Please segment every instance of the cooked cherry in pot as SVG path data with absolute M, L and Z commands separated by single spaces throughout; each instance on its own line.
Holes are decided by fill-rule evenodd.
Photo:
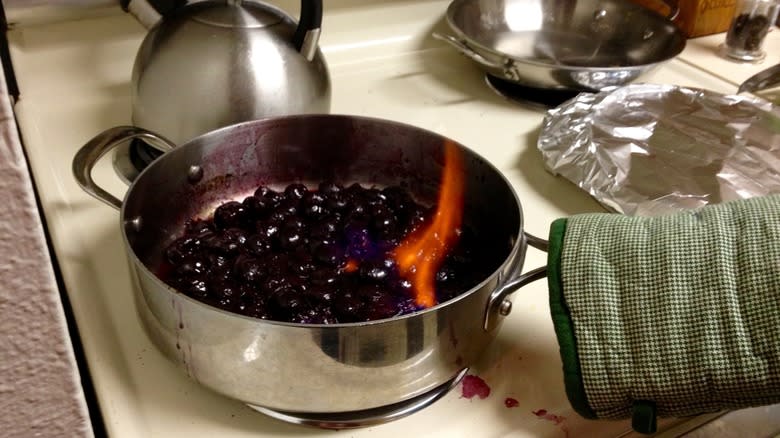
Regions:
M 193 298 L 225 310 L 262 319 L 300 323 L 347 323 L 387 318 L 418 310 L 410 283 L 399 275 L 392 252 L 407 235 L 425 222 L 433 212 L 414 201 L 407 191 L 396 185 L 382 189 L 362 187 L 356 183 L 348 187 L 326 182 L 313 191 L 302 184 L 290 184 L 282 192 L 263 186 L 241 202 L 231 201 L 218 206 L 209 220 L 188 220 L 184 234 L 167 246 L 160 276 L 166 283 Z M 465 225 L 459 232 L 458 242 L 450 251 L 437 272 L 436 281 L 436 299 L 440 303 L 468 290 L 490 274 L 488 265 L 473 251 L 479 244 Z

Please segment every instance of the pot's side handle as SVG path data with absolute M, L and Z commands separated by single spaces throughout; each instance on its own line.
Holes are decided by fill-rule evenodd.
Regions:
M 523 286 L 535 281 L 546 278 L 547 274 L 547 266 L 543 266 L 522 274 L 514 276 L 511 273 L 509 280 L 500 284 L 498 288 L 492 292 L 487 304 L 483 328 L 488 332 L 496 328 L 500 319 L 510 313 L 512 308 L 512 302 L 506 298 Z M 524 245 L 529 245 L 535 248 L 546 252 L 550 246 L 548 241 L 524 232 Z
M 323 8 L 322 0 L 301 0 L 300 18 L 293 39 L 293 43 L 295 47 L 307 60 L 312 61 L 315 56 L 321 31 Z
M 488 68 L 500 69 L 504 67 L 504 64 L 494 62 L 486 58 L 471 48 L 466 41 L 464 41 L 450 35 L 442 34 L 434 32 L 432 36 L 437 39 L 447 43 L 456 49 L 462 54 L 476 62 Z
M 107 130 L 99 134 L 87 142 L 75 155 L 72 164 L 72 172 L 77 182 L 83 190 L 97 199 L 119 210 L 122 206 L 122 202 L 99 186 L 93 179 L 91 173 L 96 162 L 104 155 L 115 147 L 130 139 L 137 138 L 143 139 L 149 145 L 163 152 L 173 149 L 175 144 L 166 139 L 145 129 L 129 126 L 118 126 Z

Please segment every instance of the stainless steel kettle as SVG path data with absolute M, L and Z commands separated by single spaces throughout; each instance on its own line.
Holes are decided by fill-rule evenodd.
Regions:
M 125 0 L 124 7 L 150 28 L 137 53 L 132 75 L 132 120 L 134 125 L 156 132 L 179 144 L 211 130 L 238 122 L 272 116 L 306 113 L 327 113 L 330 109 L 330 79 L 326 63 L 318 45 L 322 15 L 322 0 L 302 0 L 299 24 L 281 10 L 273 6 L 253 1 L 227 0 L 209 0 L 174 6 L 160 14 L 145 0 Z

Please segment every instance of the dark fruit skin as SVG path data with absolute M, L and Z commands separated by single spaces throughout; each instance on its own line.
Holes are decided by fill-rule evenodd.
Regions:
M 354 183 L 348 187 L 325 180 L 314 189 L 298 183 L 288 185 L 281 193 L 263 185 L 241 202 L 231 201 L 218 206 L 209 220 L 191 220 L 186 223 L 184 233 L 165 248 L 165 265 L 160 270 L 163 280 L 183 293 L 218 308 L 256 318 L 307 324 L 328 324 L 367 321 L 388 318 L 419 310 L 415 304 L 410 283 L 399 275 L 392 253 L 404 237 L 423 224 L 432 211 L 419 204 L 401 187 L 369 188 Z M 490 273 L 478 252 L 472 251 L 477 239 L 471 233 L 467 237 L 469 247 L 458 244 L 450 252 L 436 275 L 437 299 L 441 302 L 463 293 Z
M 219 230 L 223 230 L 243 226 L 248 217 L 248 210 L 245 205 L 236 201 L 231 201 L 217 207 L 214 213 L 213 218 L 214 223 Z

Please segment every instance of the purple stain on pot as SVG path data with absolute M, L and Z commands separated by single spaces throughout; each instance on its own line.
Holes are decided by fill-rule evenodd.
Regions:
M 508 397 L 504 399 L 504 404 L 506 408 L 515 408 L 519 406 L 519 402 L 516 398 Z
M 192 355 L 192 348 L 190 344 L 184 342 L 181 338 L 181 333 L 184 329 L 183 316 L 183 312 L 181 306 L 176 297 L 171 298 L 171 305 L 177 316 L 177 320 L 175 326 L 175 347 L 181 359 L 181 363 L 187 374 L 196 380 L 192 363 L 188 358 L 191 359 Z
M 475 375 L 466 375 L 461 382 L 462 386 L 462 397 L 469 399 L 476 397 L 483 399 L 487 398 L 490 394 L 491 390 L 487 383 L 481 378 Z
M 452 321 L 450 321 L 448 325 L 448 332 L 450 340 L 452 346 L 456 348 L 458 345 L 458 341 L 456 333 L 455 327 Z M 457 362 L 459 361 L 462 362 L 462 358 L 460 356 L 456 359 L 456 363 L 461 364 Z
M 229 181 L 229 191 L 235 193 L 259 185 L 267 185 L 275 183 L 306 182 L 322 180 L 337 180 L 345 183 L 357 180 L 365 184 L 405 183 L 414 192 L 434 200 L 438 186 L 437 165 L 429 160 L 416 160 L 425 166 L 425 172 L 411 165 L 412 161 L 406 156 L 407 152 L 421 153 L 427 148 L 411 148 L 403 146 L 405 131 L 402 125 L 377 126 L 369 120 L 350 118 L 309 116 L 303 122 L 294 117 L 256 123 L 224 131 L 218 145 L 208 149 L 201 161 L 204 177 L 200 185 L 221 176 L 234 175 L 239 181 Z M 397 139 L 395 143 L 376 148 L 376 137 Z M 366 160 L 366 148 L 371 148 L 372 159 Z M 311 132 L 318 132 L 316 138 L 311 138 Z M 416 142 L 419 134 L 414 134 Z

